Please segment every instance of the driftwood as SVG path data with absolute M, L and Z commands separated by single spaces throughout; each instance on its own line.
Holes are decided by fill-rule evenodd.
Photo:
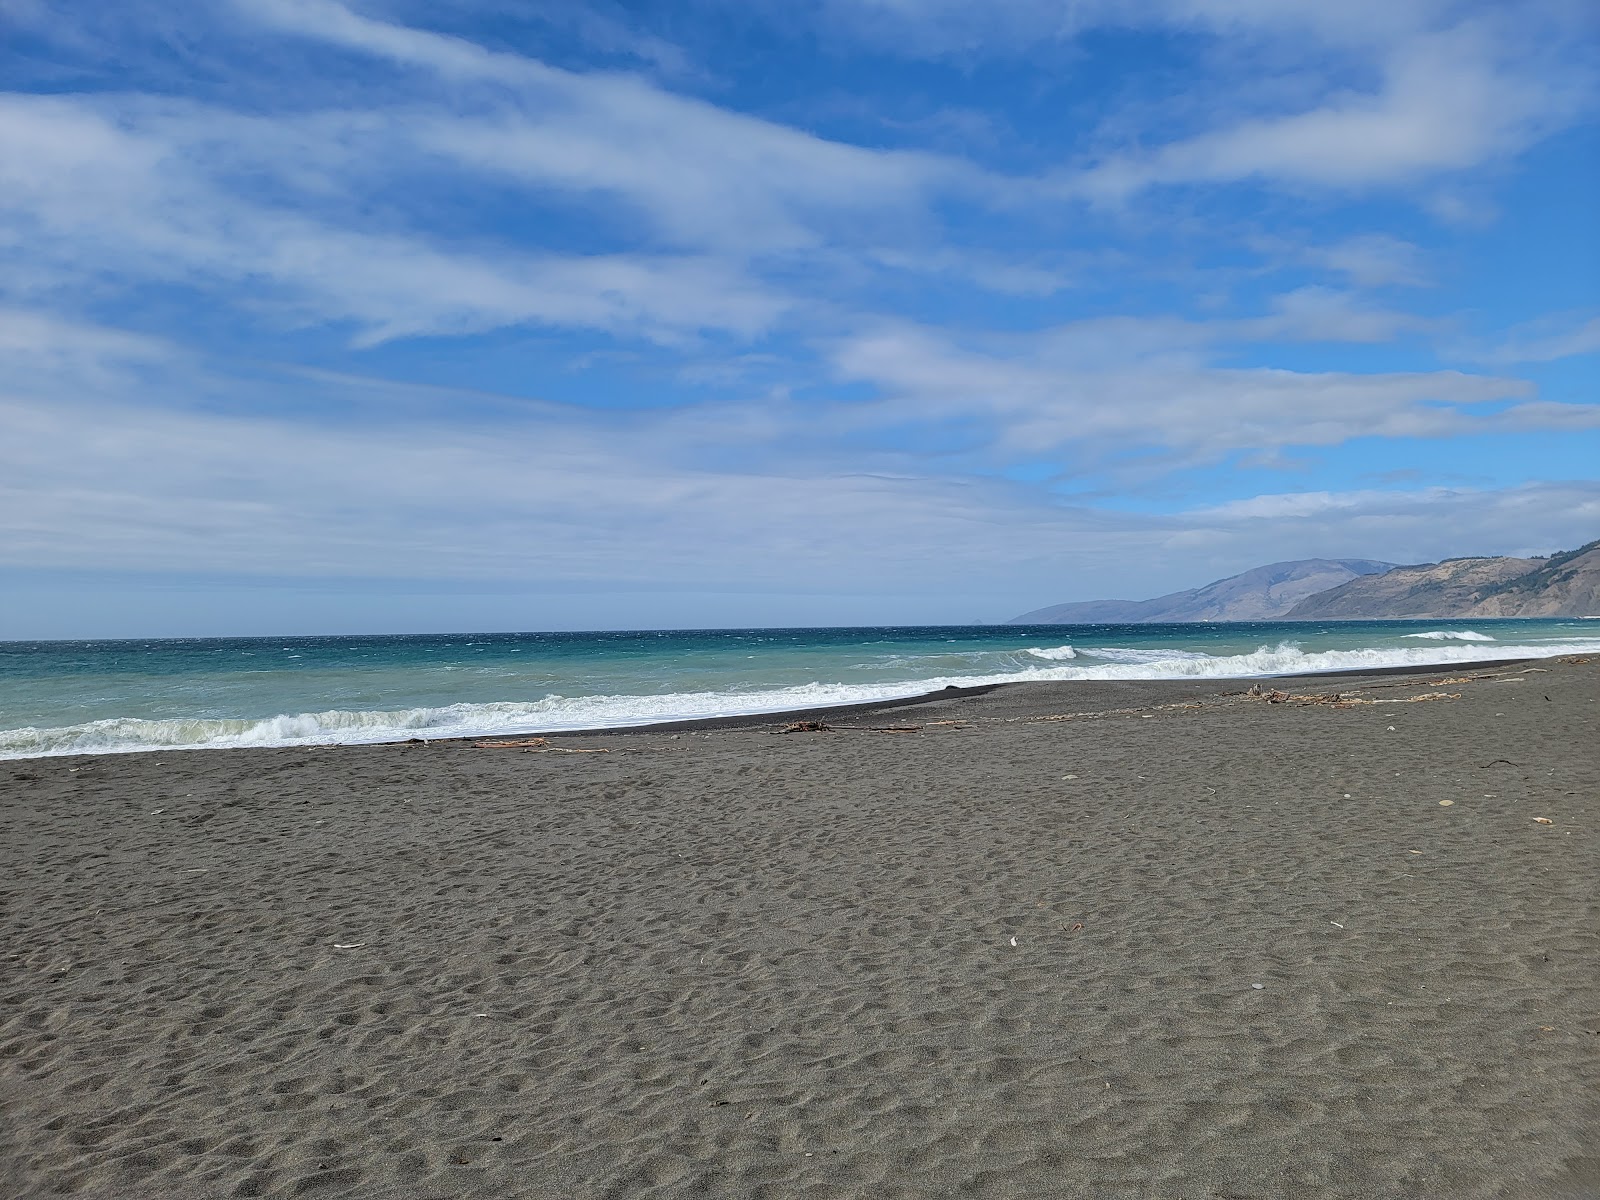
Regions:
M 1274 689 L 1263 689 L 1260 684 L 1255 684 L 1244 694 L 1249 700 L 1264 700 L 1269 703 L 1276 704 L 1287 703 L 1290 698 L 1289 693 Z
M 1196 702 L 1184 702 L 1161 705 L 1088 711 L 1073 713 L 1057 714 L 997 719 L 1009 723 L 1060 722 L 1082 720 L 1092 720 L 1115 716 L 1131 716 L 1153 717 L 1154 713 L 1160 711 L 1201 709 L 1209 706 Z
M 918 733 L 922 727 L 917 725 L 895 726 L 833 726 L 819 720 L 803 720 L 794 722 L 775 732 L 782 734 L 805 732 L 834 732 L 843 731 L 897 734 Z
M 546 737 L 531 737 L 521 739 L 498 741 L 485 741 L 472 743 L 473 748 L 496 749 L 515 749 L 530 753 L 587 754 L 600 754 L 609 753 L 610 749 L 598 748 L 593 749 L 558 747 L 550 746 Z
M 1318 705 L 1340 708 L 1347 708 L 1366 705 L 1398 704 L 1459 699 L 1461 693 L 1431 693 L 1396 699 L 1372 699 L 1352 694 L 1292 694 L 1279 690 L 1262 689 L 1258 684 L 1243 695 L 1249 700 L 1264 700 L 1271 704 L 1285 704 L 1296 707 Z

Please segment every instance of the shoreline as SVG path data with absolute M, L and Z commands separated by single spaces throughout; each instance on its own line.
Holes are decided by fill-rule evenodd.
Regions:
M 745 729 L 812 719 L 869 717 L 889 711 L 920 706 L 939 701 L 976 697 L 1014 688 L 1136 688 L 1182 688 L 1185 696 L 1194 690 L 1209 691 L 1231 684 L 1246 686 L 1267 681 L 1295 683 L 1321 679 L 1358 681 L 1363 679 L 1488 669 L 1521 665 L 1544 660 L 1532 658 L 1512 658 L 1445 664 L 1415 665 L 1278 675 L 1118 680 L 1046 680 L 1012 681 L 966 687 L 950 686 L 901 698 L 720 717 L 696 718 L 655 723 L 500 735 L 478 735 L 422 740 L 432 742 L 493 740 L 497 737 L 544 736 L 548 737 L 587 736 L 617 733 L 673 732 Z
M 1290 682 L 1319 679 L 1355 681 L 1360 679 L 1486 669 L 1547 660 L 1522 657 L 1441 664 L 1420 664 L 1275 675 L 1182 677 L 1161 679 L 1100 680 L 1041 680 L 1007 681 L 963 687 L 949 686 L 895 698 L 697 718 L 671 718 L 663 721 L 565 729 L 530 728 L 517 731 L 427 737 L 422 730 L 371 741 L 323 741 L 254 746 L 237 745 L 135 746 L 0 758 L 0 763 L 144 754 L 402 745 L 418 743 L 436 744 L 537 736 L 565 738 L 613 733 L 686 732 L 741 729 L 801 720 L 851 719 L 946 700 L 980 696 L 1006 688 L 1060 687 L 1077 689 L 1167 687 L 1210 689 L 1270 681 Z

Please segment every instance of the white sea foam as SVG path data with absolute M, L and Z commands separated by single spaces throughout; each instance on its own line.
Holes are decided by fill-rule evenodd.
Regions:
M 1080 650 L 1083 656 L 1123 664 L 1142 665 L 1174 663 L 1185 660 L 1212 661 L 1214 657 L 1203 652 L 1166 648 L 1085 647 Z M 1157 679 L 1166 676 L 1150 676 Z
M 919 693 L 930 685 L 912 684 L 871 686 L 812 684 L 743 694 L 717 692 L 578 697 L 550 696 L 535 702 L 460 703 L 446 706 L 372 711 L 333 710 L 256 719 L 191 718 L 158 720 L 115 718 L 56 728 L 26 728 L 0 731 L 0 759 L 84 753 L 109 753 L 146 750 L 376 743 L 421 736 L 428 739 L 612 727 L 685 719 L 742 715 L 787 709 L 829 706 Z
M 380 711 L 335 710 L 251 719 L 111 719 L 55 728 L 25 728 L 0 731 L 0 759 L 175 749 L 376 743 L 416 737 L 441 738 L 616 727 L 688 719 L 735 716 L 904 698 L 948 687 L 1036 681 L 1238 678 L 1408 666 L 1443 666 L 1482 659 L 1482 648 L 1443 642 L 1413 647 L 1367 648 L 1307 652 L 1290 642 L 1233 655 L 1212 655 L 1173 649 L 1080 648 L 1076 663 L 967 675 L 947 675 L 879 684 L 812 683 L 763 691 L 674 693 L 658 695 L 549 696 L 533 702 L 470 703 Z M 1533 658 L 1600 652 L 1600 638 L 1577 638 L 1557 643 L 1495 645 L 1498 658 Z
M 1057 647 L 1049 648 L 1029 648 L 1026 653 L 1041 659 L 1053 661 L 1061 661 L 1074 659 L 1078 656 L 1076 650 L 1070 644 Z
M 1496 640 L 1493 636 L 1469 630 L 1462 631 L 1431 631 L 1402 635 L 1404 638 L 1438 641 L 1492 642 Z

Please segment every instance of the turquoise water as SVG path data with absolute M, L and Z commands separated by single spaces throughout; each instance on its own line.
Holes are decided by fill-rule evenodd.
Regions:
M 0 758 L 174 748 L 346 743 L 584 728 L 764 712 L 910 696 L 942 688 L 1008 681 L 1094 679 L 1226 678 L 1600 651 L 1600 623 L 1580 620 L 1293 623 L 1096 626 L 1011 626 L 436 635 L 0 643 Z

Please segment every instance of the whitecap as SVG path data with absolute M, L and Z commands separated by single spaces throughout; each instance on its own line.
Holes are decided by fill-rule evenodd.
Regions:
M 1096 658 L 1111 662 L 1131 664 L 1154 664 L 1186 659 L 1197 660 L 1208 660 L 1214 657 L 1203 652 L 1168 648 L 1152 648 L 1146 649 L 1115 647 L 1084 647 L 1080 649 L 1081 656 Z
M 1049 648 L 1029 648 L 1025 652 L 1036 657 L 1047 660 L 1056 661 L 1070 660 L 1077 657 L 1077 652 L 1070 644 L 1057 647 Z

